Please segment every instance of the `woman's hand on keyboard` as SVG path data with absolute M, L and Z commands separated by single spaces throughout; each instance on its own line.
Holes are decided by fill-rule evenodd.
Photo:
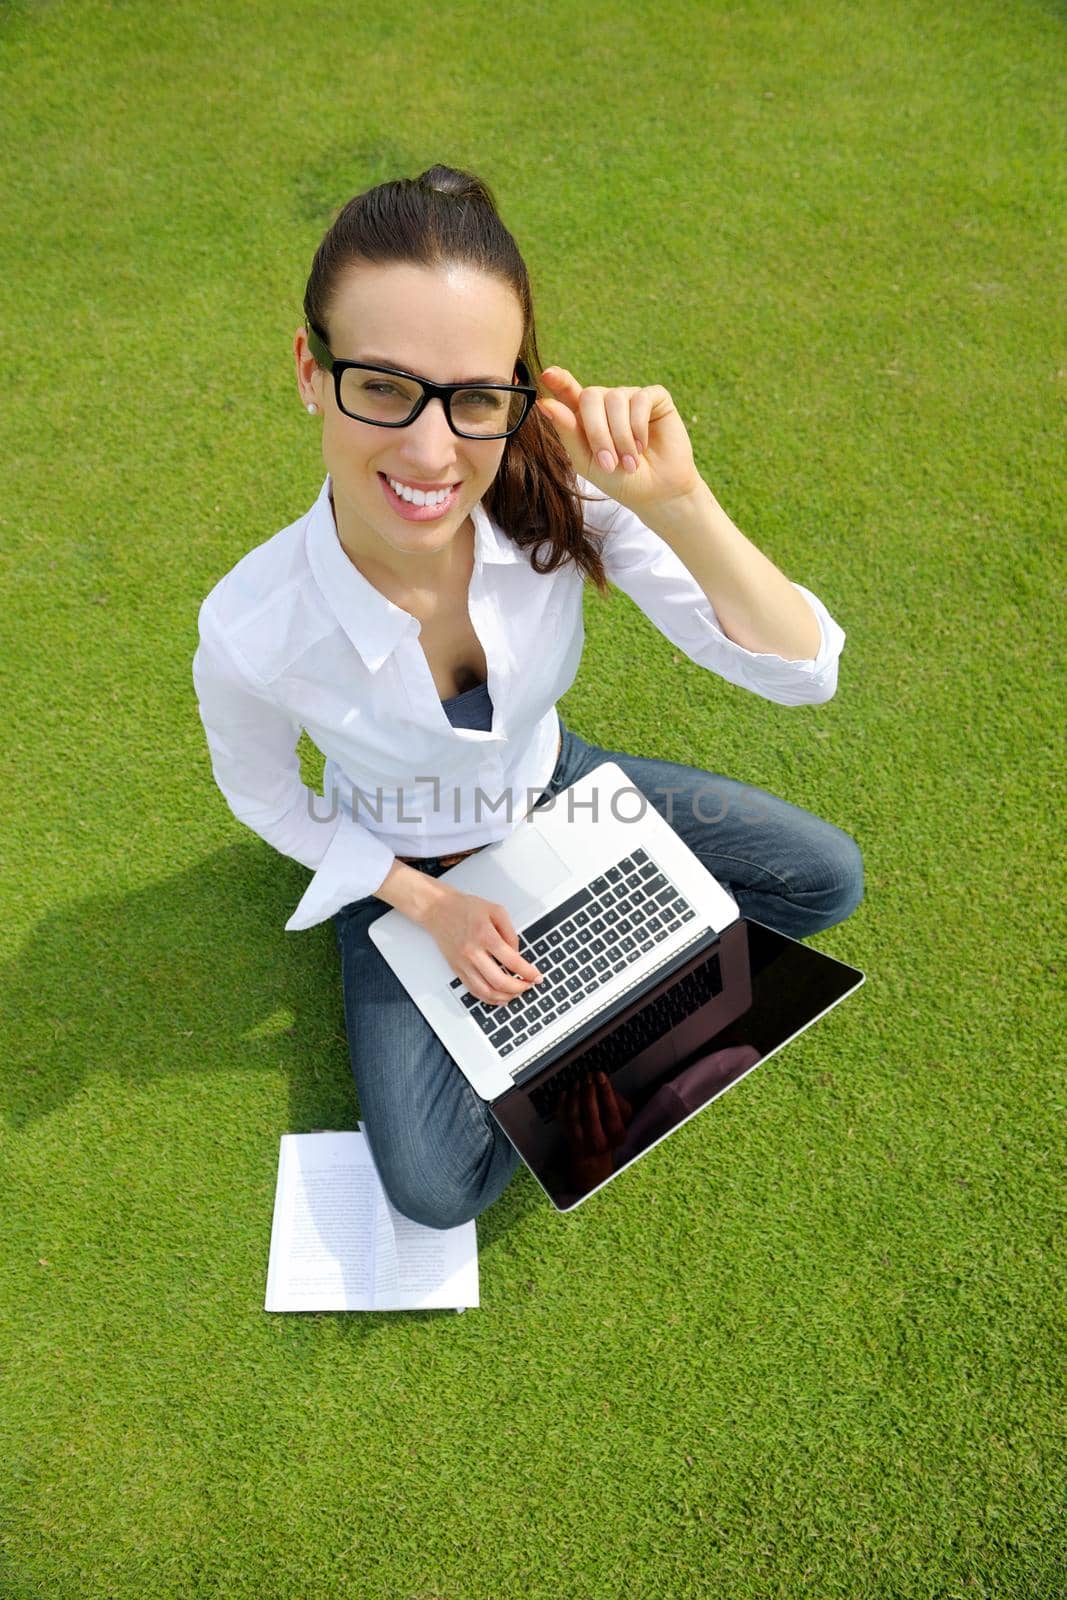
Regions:
M 543 975 L 518 952 L 518 937 L 505 906 L 451 887 L 431 908 L 421 923 L 430 932 L 450 967 L 476 998 L 492 1003 L 504 1003 L 525 991 Z

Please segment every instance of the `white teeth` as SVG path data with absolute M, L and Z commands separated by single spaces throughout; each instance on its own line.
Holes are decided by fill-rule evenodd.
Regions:
M 414 490 L 392 479 L 387 480 L 398 496 L 408 502 L 420 506 L 428 504 L 436 505 L 447 499 L 451 492 L 450 488 L 434 492 L 426 492 L 419 490 Z

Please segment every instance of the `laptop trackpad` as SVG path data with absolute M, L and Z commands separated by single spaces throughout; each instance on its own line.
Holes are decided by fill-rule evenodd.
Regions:
M 477 894 L 505 905 L 514 924 L 519 929 L 554 902 L 556 887 L 567 883 L 573 876 L 571 868 L 535 827 L 526 826 L 518 838 L 513 835 L 501 843 L 508 847 L 503 854 L 492 846 L 466 859 L 444 875 L 464 892 Z

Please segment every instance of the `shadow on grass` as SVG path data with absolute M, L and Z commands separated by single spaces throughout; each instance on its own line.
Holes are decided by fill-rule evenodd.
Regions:
M 283 926 L 306 886 L 306 872 L 256 844 L 240 841 L 198 861 L 186 870 L 136 893 L 78 899 L 35 929 L 1 973 L 0 992 L 8 1070 L 2 1076 L 2 1111 L 7 1126 L 16 1131 L 65 1107 L 101 1074 L 116 1075 L 141 1094 L 157 1079 L 179 1076 L 188 1081 L 236 1071 L 283 1073 L 289 1082 L 289 1108 L 281 1133 L 354 1128 L 360 1114 L 345 1030 L 340 964 L 332 920 L 295 934 Z M 521 1198 L 523 1208 L 537 1202 L 531 1193 Z M 505 1208 L 514 1220 L 514 1194 Z

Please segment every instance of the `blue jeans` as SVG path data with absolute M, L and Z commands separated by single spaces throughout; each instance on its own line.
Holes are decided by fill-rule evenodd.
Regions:
M 392 908 L 373 894 L 344 906 L 333 918 L 340 953 L 347 1038 L 364 1127 L 386 1193 L 400 1212 L 428 1226 L 445 1229 L 475 1217 L 500 1196 L 521 1163 L 517 1152 L 369 938 L 368 925 Z M 562 724 L 563 745 L 552 777 L 538 804 L 567 788 L 606 759 L 615 762 L 717 879 L 732 891 L 742 913 L 797 939 L 827 929 L 850 916 L 863 898 L 863 865 L 858 845 L 847 832 L 759 788 L 688 766 L 592 746 Z M 436 857 L 421 860 L 417 868 L 438 877 L 446 869 Z

